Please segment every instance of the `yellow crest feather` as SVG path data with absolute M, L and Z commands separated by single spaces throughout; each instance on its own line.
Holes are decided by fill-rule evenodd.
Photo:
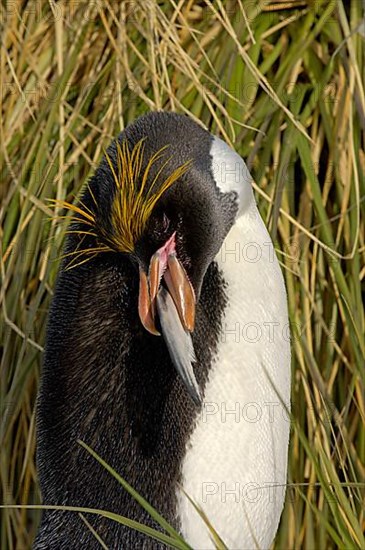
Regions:
M 131 153 L 125 140 L 122 144 L 117 143 L 117 174 L 107 153 L 106 158 L 113 175 L 116 187 L 116 191 L 112 206 L 111 218 L 113 229 L 113 235 L 104 235 L 119 251 L 132 252 L 136 242 L 142 235 L 153 209 L 160 198 L 171 186 L 174 182 L 186 172 L 192 161 L 188 161 L 173 171 L 160 185 L 158 190 L 153 190 L 162 172 L 172 157 L 168 157 L 159 168 L 147 191 L 146 187 L 148 178 L 154 164 L 165 156 L 168 146 L 163 147 L 152 155 L 142 173 L 144 150 L 144 138 L 135 145 Z
M 95 212 L 90 209 L 80 199 L 77 205 L 61 200 L 51 200 L 55 206 L 69 210 L 74 214 L 71 219 L 87 226 L 87 230 L 72 230 L 67 233 L 78 233 L 82 238 L 76 250 L 65 255 L 62 257 L 72 257 L 67 269 L 81 265 L 101 252 L 115 251 L 126 252 L 133 252 L 135 244 L 142 235 L 153 210 L 161 196 L 171 187 L 174 182 L 186 172 L 191 164 L 190 160 L 178 167 L 155 189 L 156 184 L 162 172 L 171 160 L 171 155 L 162 163 L 147 190 L 147 182 L 153 166 L 166 155 L 167 144 L 150 157 L 144 170 L 142 171 L 144 152 L 144 137 L 134 147 L 130 152 L 127 141 L 116 143 L 117 151 L 117 164 L 115 168 L 109 156 L 105 151 L 105 156 L 113 176 L 114 182 L 116 187 L 111 209 L 111 218 L 112 232 L 108 231 L 98 220 L 98 206 L 89 184 L 88 188 L 96 208 Z M 96 247 L 80 249 L 82 242 L 87 235 L 101 238 L 99 239 L 104 242 Z M 67 216 L 59 216 L 61 220 Z

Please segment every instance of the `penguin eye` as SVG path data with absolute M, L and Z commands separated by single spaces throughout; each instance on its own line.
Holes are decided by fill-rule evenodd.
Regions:
M 166 232 L 169 228 L 170 224 L 170 220 L 169 219 L 164 212 L 162 220 L 162 226 L 164 231 Z
M 161 242 L 167 239 L 170 228 L 170 220 L 164 212 L 163 214 L 155 217 L 151 220 L 147 233 L 148 237 L 154 241 L 159 244 Z

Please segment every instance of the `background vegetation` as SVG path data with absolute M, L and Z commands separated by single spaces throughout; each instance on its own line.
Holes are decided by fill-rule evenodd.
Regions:
M 364 314 L 361 302 L 361 287 L 364 277 L 364 125 L 364 14 L 362 1 L 203 1 L 185 0 L 149 1 L 84 0 L 2 0 L 0 8 L 0 130 L 1 202 L 0 219 L 1 257 L 0 483 L 1 501 L 7 504 L 33 504 L 39 502 L 35 460 L 35 401 L 41 365 L 47 315 L 66 226 L 55 222 L 56 212 L 48 207 L 47 198 L 73 199 L 101 159 L 102 151 L 123 127 L 147 110 L 164 109 L 188 113 L 226 140 L 246 159 L 254 178 L 258 204 L 274 240 L 287 285 L 293 333 L 293 410 L 288 493 L 275 548 L 364 548 L 365 496 Z M 1 511 L 0 542 L 1 550 L 29 548 L 36 529 L 39 511 L 7 509 Z

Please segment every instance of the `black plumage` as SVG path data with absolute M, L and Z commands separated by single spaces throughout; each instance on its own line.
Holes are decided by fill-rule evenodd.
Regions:
M 131 149 L 141 138 L 145 138 L 144 167 L 153 154 L 167 144 L 170 161 L 161 172 L 156 185 L 177 167 L 191 159 L 191 166 L 159 199 L 142 236 L 131 253 L 110 250 L 94 255 L 82 254 L 71 269 L 72 255 L 65 258 L 60 269 L 49 319 L 45 354 L 38 408 L 37 437 L 37 465 L 44 504 L 69 505 L 105 509 L 157 527 L 144 511 L 113 478 L 76 442 L 79 438 L 91 447 L 177 528 L 175 490 L 185 449 L 199 411 L 192 401 L 172 364 L 163 338 L 151 335 L 142 326 L 138 313 L 138 262 L 147 268 L 150 256 L 176 230 L 176 249 L 197 295 L 195 330 L 192 335 L 197 362 L 194 369 L 199 386 L 204 388 L 218 343 L 222 315 L 227 304 L 224 281 L 213 259 L 233 222 L 237 207 L 234 194 L 221 194 L 215 185 L 210 154 L 211 135 L 187 117 L 166 113 L 152 113 L 139 119 L 118 136 L 119 144 L 126 140 Z M 34 549 L 99 548 L 99 544 L 77 514 L 48 510 L 43 516 Z M 82 195 L 81 204 L 89 209 L 108 231 L 114 232 L 110 216 L 115 190 L 112 171 L 105 157 Z M 88 520 L 110 548 L 153 548 L 158 546 L 142 535 L 109 520 L 88 516 Z M 103 237 L 77 234 L 85 229 L 81 218 L 74 222 L 65 249 L 66 253 L 99 246 Z M 117 170 L 117 146 L 113 143 L 106 153 Z M 151 168 L 151 182 L 162 164 L 162 160 Z

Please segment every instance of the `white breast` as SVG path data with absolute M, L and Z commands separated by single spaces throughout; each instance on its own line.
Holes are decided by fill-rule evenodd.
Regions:
M 201 508 L 229 549 L 269 548 L 275 535 L 283 506 L 285 492 L 289 430 L 288 410 L 290 399 L 290 346 L 286 294 L 283 279 L 269 235 L 253 202 L 230 231 L 216 259 L 228 284 L 226 292 L 229 300 L 225 313 L 218 351 L 205 391 L 204 407 L 188 445 L 182 468 L 182 488 Z M 183 535 L 194 549 L 214 548 L 208 529 L 182 491 L 178 491 L 178 512 L 181 522 Z

